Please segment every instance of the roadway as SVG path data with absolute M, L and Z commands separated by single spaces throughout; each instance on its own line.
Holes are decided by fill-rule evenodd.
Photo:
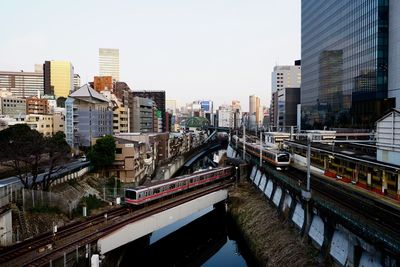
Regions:
M 89 162 L 74 161 L 63 165 L 62 169 L 52 174 L 52 177 L 57 176 L 63 176 L 71 172 L 73 172 L 84 167 L 89 166 Z M 6 178 L 0 180 L 0 187 L 9 186 L 11 185 L 22 186 L 22 184 L 20 180 L 17 176 L 14 176 Z M 44 177 L 44 176 L 48 174 L 48 171 L 43 173 L 39 174 L 36 181 L 39 182 L 43 181 Z M 30 177 L 30 182 L 32 178 L 33 177 Z M 57 166 L 57 168 L 59 167 L 61 166 Z

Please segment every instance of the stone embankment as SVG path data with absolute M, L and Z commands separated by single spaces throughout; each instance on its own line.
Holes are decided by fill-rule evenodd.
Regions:
M 244 182 L 230 192 L 228 207 L 228 211 L 238 226 L 249 248 L 259 263 L 263 266 L 327 266 L 326 262 L 323 264 L 318 262 L 318 251 L 304 240 L 291 226 L 289 222 L 284 217 L 279 215 L 276 209 L 271 206 L 263 195 L 257 192 L 249 183 Z

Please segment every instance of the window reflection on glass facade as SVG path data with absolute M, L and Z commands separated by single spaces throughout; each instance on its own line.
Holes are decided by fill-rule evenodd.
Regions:
M 388 47 L 388 0 L 302 0 L 302 83 L 301 88 L 302 128 L 323 128 L 324 126 L 346 128 L 371 128 L 378 117 L 394 104 L 394 99 L 387 99 Z

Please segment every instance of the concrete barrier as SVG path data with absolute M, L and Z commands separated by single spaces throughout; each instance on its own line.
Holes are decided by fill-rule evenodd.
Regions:
M 270 199 L 272 195 L 274 185 L 272 179 L 269 179 L 267 185 L 265 189 L 265 195 Z
M 341 266 L 345 266 L 348 258 L 349 244 L 348 235 L 345 233 L 339 230 L 335 230 L 332 239 L 330 246 L 330 254 Z
M 312 221 L 309 231 L 308 235 L 319 248 L 321 248 L 323 244 L 324 240 L 324 223 L 322 219 L 317 215 L 314 215 Z
M 296 206 L 292 217 L 292 221 L 296 224 L 295 225 L 301 229 L 303 229 L 302 228 L 304 224 L 305 215 L 304 210 L 302 207 L 301 203 L 296 203 Z
M 273 198 L 273 202 L 278 208 L 279 206 L 282 195 L 282 189 L 278 186 L 275 191 Z

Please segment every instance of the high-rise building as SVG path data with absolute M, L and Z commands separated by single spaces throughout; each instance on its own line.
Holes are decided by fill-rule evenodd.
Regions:
M 135 96 L 152 99 L 154 101 L 158 111 L 160 111 L 160 113 L 162 124 L 162 131 L 165 132 L 170 131 L 167 128 L 166 118 L 165 114 L 166 110 L 165 109 L 166 99 L 166 95 L 165 91 L 133 91 L 133 96 Z
M 175 100 L 166 100 L 166 110 L 171 114 L 175 114 L 177 109 L 177 101 Z
M 213 107 L 213 101 L 209 100 L 203 100 L 199 102 L 202 109 L 204 112 L 204 116 L 209 120 L 210 124 L 210 125 L 214 125 Z
M 279 66 L 275 66 L 273 71 L 271 74 L 271 92 L 273 93 L 277 91 L 278 89 L 286 87 L 291 87 L 295 88 L 300 87 L 301 83 L 301 61 L 297 60 L 294 65 Z
M 79 74 L 74 74 L 74 90 L 76 90 L 80 88 L 81 86 L 81 78 Z
M 278 114 L 277 119 L 278 117 L 277 123 L 278 129 L 283 130 L 288 130 L 287 127 L 296 126 L 297 124 L 297 106 L 300 102 L 300 88 L 292 88 L 286 87 L 288 88 L 282 88 L 277 91 L 278 97 Z
M 241 127 L 242 123 L 242 116 L 241 111 L 242 113 L 240 101 L 236 100 L 233 100 L 232 103 L 232 108 L 234 119 L 234 128 L 236 129 Z
M 260 103 L 260 99 L 259 97 L 255 95 L 251 95 L 249 98 L 249 115 L 251 119 L 254 115 L 254 119 L 251 122 L 252 126 L 251 124 L 250 127 L 256 127 L 260 125 L 261 126 L 263 114 L 262 116 L 262 111 Z
M 217 111 L 218 123 L 218 127 L 223 127 L 234 128 L 234 113 L 231 106 L 227 105 L 221 105 Z
M 389 63 L 388 72 L 389 70 L 388 79 L 388 98 L 396 98 L 396 108 L 400 110 L 400 15 L 400 1 L 389 1 Z
M 45 94 L 44 93 L 43 78 L 43 73 L 37 72 L 16 72 L 0 71 L 0 89 L 6 89 L 12 93 L 14 97 L 22 98 L 26 98 Z
M 70 62 L 66 61 L 45 61 L 43 68 L 44 70 L 44 91 L 46 95 L 54 95 L 56 98 L 63 97 L 67 98 L 70 93 L 74 90 L 74 67 Z
M 387 98 L 394 95 L 388 93 L 388 42 L 399 42 L 387 35 L 395 28 L 389 30 L 389 1 L 351 0 L 302 0 L 301 9 L 302 28 L 301 43 L 302 77 L 301 96 L 302 129 L 330 127 L 351 128 L 372 128 L 376 120 L 387 110 L 395 104 L 395 98 Z M 395 88 L 396 78 L 393 77 L 393 88 Z M 398 13 L 390 12 L 394 18 Z M 394 71 L 397 63 L 392 62 Z
M 155 125 L 153 111 L 154 105 L 154 101 L 148 98 L 140 97 L 133 97 L 133 107 L 131 111 L 133 115 L 133 121 L 131 122 L 132 132 L 139 132 L 143 133 L 148 132 L 154 132 L 154 127 Z
M 277 98 L 275 93 L 280 89 L 287 88 L 300 88 L 301 84 L 301 60 L 295 60 L 294 65 L 276 66 L 271 74 L 271 99 L 269 119 L 269 125 L 277 127 L 277 118 L 278 114 L 276 109 L 278 104 L 277 102 Z
M 112 76 L 113 81 L 119 81 L 120 77 L 119 55 L 119 49 L 104 48 L 100 48 L 99 51 L 99 75 L 102 76 Z

